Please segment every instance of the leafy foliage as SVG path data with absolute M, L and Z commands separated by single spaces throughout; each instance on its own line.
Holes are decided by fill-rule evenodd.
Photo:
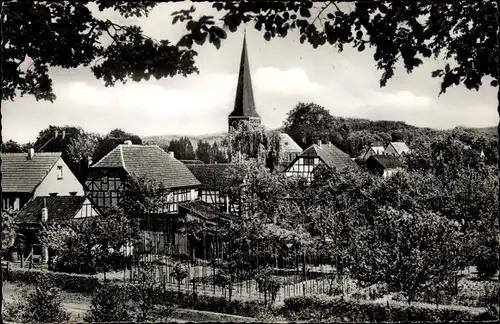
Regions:
M 130 321 L 133 315 L 131 310 L 128 291 L 127 292 L 128 286 L 123 287 L 119 286 L 106 282 L 93 293 L 90 308 L 85 317 L 86 322 L 123 322 Z
M 493 78 L 490 85 L 498 86 L 498 59 L 495 54 L 498 50 L 496 38 L 497 25 L 495 1 L 487 1 L 481 4 L 466 1 L 462 1 L 458 4 L 435 2 L 401 3 L 389 2 L 370 2 L 362 1 L 351 4 L 339 3 L 335 1 L 325 2 L 304 1 L 300 2 L 290 1 L 286 2 L 245 2 L 240 4 L 231 2 L 215 2 L 212 6 L 222 13 L 221 20 L 230 32 L 235 32 L 241 24 L 253 24 L 256 30 L 260 31 L 268 42 L 275 37 L 298 37 L 301 43 L 308 42 L 313 48 L 330 45 L 342 51 L 346 45 L 351 45 L 359 51 L 363 51 L 368 47 L 375 47 L 374 58 L 378 69 L 383 70 L 379 86 L 385 86 L 394 75 L 396 64 L 401 61 L 408 74 L 421 65 L 424 58 L 443 57 L 449 61 L 443 68 L 432 72 L 432 76 L 441 78 L 441 93 L 445 92 L 450 86 L 462 84 L 469 89 L 479 89 L 485 79 Z M 183 10 L 173 13 L 173 24 L 179 21 L 185 23 L 187 32 L 177 45 L 191 48 L 194 38 L 200 46 L 205 42 L 207 35 L 216 48 L 220 47 L 220 41 L 226 38 L 226 32 L 199 32 L 217 25 L 214 17 L 202 15 L 198 20 L 193 17 L 194 7 L 191 11 Z M 447 13 L 447 18 L 443 19 L 443 12 Z
M 229 153 L 233 161 L 237 161 L 239 156 L 246 158 L 256 159 L 260 163 L 266 165 L 272 169 L 282 161 L 282 150 L 280 144 L 279 131 L 269 130 L 263 125 L 247 121 L 241 121 L 236 129 L 232 129 L 228 134 L 225 140 L 229 148 Z
M 11 140 L 6 141 L 8 142 L 2 143 L 1 150 L 2 153 L 22 153 L 24 152 L 24 148 L 19 144 L 15 141 Z
M 174 152 L 175 159 L 176 158 L 182 160 L 193 160 L 195 157 L 195 152 L 194 152 L 192 144 L 188 137 L 182 137 L 178 140 L 172 140 L 169 145 L 168 150 L 169 151 Z
M 56 252 L 57 257 L 55 267 L 56 270 L 67 272 L 86 273 L 94 274 L 98 271 L 102 271 L 106 272 L 115 269 L 119 269 L 125 267 L 125 249 L 133 245 L 139 238 L 139 232 L 137 224 L 131 219 L 125 216 L 122 210 L 113 210 L 108 214 L 97 217 L 92 217 L 73 220 L 68 223 L 61 226 L 53 226 L 46 229 L 41 233 L 41 242 Z
M 15 221 L 15 218 L 18 212 L 11 209 L 7 210 L 2 210 L 2 232 L 1 251 L 2 253 L 12 247 L 15 243 L 18 236 L 17 229 L 17 225 Z
M 43 282 L 39 282 L 34 288 L 24 288 L 20 299 L 8 305 L 6 311 L 8 317 L 18 323 L 60 323 L 69 321 L 70 315 L 64 309 L 62 305 L 62 300 L 58 289 L 54 287 L 50 287 Z
M 95 150 L 93 155 L 92 160 L 97 162 L 116 147 L 121 144 L 124 144 L 124 141 L 129 140 L 134 144 L 138 144 L 138 145 L 142 144 L 142 139 L 138 136 L 124 131 L 120 129 L 114 129 L 108 134 L 104 137 L 98 140 L 98 144 Z
M 417 213 L 411 214 L 393 209 L 382 209 L 379 216 L 375 217 L 373 226 L 358 232 L 355 238 L 357 242 L 353 247 L 354 262 L 352 268 L 354 277 L 366 282 L 374 283 L 383 282 L 387 283 L 390 291 L 401 292 L 406 296 L 408 304 L 415 300 L 416 295 L 430 289 L 435 296 L 449 292 L 453 283 L 454 276 L 461 268 L 461 243 L 459 227 L 449 220 L 441 216 L 430 213 Z
M 47 100 L 54 101 L 56 98 L 49 72 L 49 67 L 75 68 L 81 66 L 90 67 L 96 78 L 104 80 L 106 86 L 111 86 L 118 82 L 149 80 L 152 76 L 157 79 L 181 74 L 185 76 L 199 71 L 194 66 L 194 58 L 196 52 L 173 45 L 167 40 L 155 40 L 145 35 L 139 26 L 118 24 L 108 19 L 100 19 L 98 15 L 93 14 L 88 2 L 76 3 L 65 2 L 51 3 L 40 2 L 34 3 L 10 1 L 3 5 L 1 17 L 3 23 L 2 62 L 3 69 L 2 86 L 2 100 L 13 99 L 18 95 L 32 95 L 38 100 Z M 118 13 L 123 17 L 147 17 L 151 9 L 156 6 L 156 2 L 126 3 L 96 1 L 96 9 L 101 12 L 109 9 Z M 22 66 L 30 64 L 27 69 Z

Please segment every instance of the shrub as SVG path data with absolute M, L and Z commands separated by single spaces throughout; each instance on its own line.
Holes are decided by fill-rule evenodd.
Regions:
M 6 305 L 6 318 L 15 322 L 22 323 L 57 323 L 66 322 L 69 320 L 70 316 L 63 308 L 61 299 L 58 288 L 48 287 L 45 283 L 41 282 L 40 285 L 35 286 L 34 289 L 25 289 L 22 293 L 22 299 Z
M 286 298 L 282 311 L 285 316 L 292 320 L 339 321 L 367 321 L 374 322 L 389 321 L 393 322 L 420 321 L 469 321 L 487 318 L 492 319 L 493 315 L 486 313 L 476 316 L 469 312 L 460 310 L 428 308 L 407 306 L 388 306 L 384 304 L 374 303 L 363 303 L 352 301 L 347 301 L 337 298 L 298 297 Z
M 68 292 L 83 293 L 92 293 L 99 285 L 99 280 L 94 277 L 84 275 L 70 274 L 65 273 L 49 272 L 41 270 L 31 269 L 32 270 L 22 269 L 12 269 L 7 272 L 4 275 L 5 280 L 11 282 L 18 282 L 32 285 L 36 285 L 41 282 L 44 282 L 47 286 L 54 287 L 58 287 Z
M 120 286 L 106 282 L 95 291 L 92 297 L 90 309 L 85 316 L 85 321 L 90 322 L 111 322 L 132 321 L 133 313 L 129 311 L 130 306 L 129 299 L 129 289 L 126 285 Z
M 272 305 L 275 301 L 280 288 L 281 288 L 281 284 L 277 278 L 272 276 L 269 271 L 264 273 L 257 277 L 256 281 L 257 281 L 259 293 L 260 292 L 264 294 L 264 302 L 267 306 L 268 298 L 269 296 L 269 301 Z

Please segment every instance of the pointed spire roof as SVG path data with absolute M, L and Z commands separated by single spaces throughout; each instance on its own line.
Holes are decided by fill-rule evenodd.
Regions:
M 246 31 L 244 35 L 243 45 L 240 64 L 238 81 L 236 94 L 234 108 L 229 117 L 249 117 L 260 118 L 255 108 L 255 104 L 254 100 L 252 84 L 250 70 L 248 57 L 246 41 Z

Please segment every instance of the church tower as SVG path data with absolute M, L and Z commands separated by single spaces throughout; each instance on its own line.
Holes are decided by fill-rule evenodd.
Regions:
M 246 33 L 244 37 L 239 72 L 234 108 L 228 117 L 229 132 L 233 128 L 237 128 L 239 123 L 244 120 L 245 120 L 261 124 L 261 118 L 257 112 L 255 106 L 252 84 L 251 79 L 249 63 L 246 42 Z

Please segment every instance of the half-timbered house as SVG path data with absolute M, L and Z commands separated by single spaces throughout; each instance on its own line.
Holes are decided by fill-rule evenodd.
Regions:
M 238 214 L 239 208 L 239 202 L 230 199 L 226 189 L 230 184 L 230 178 L 231 174 L 237 166 L 236 164 L 227 164 L 195 164 L 187 165 L 188 168 L 201 183 L 198 196 L 201 201 L 215 207 L 216 209 L 227 213 Z
M 176 232 L 181 225 L 182 213 L 179 209 L 179 203 L 194 201 L 197 197 L 200 183 L 184 164 L 156 145 L 133 145 L 127 140 L 125 144 L 119 145 L 100 160 L 89 168 L 86 184 L 88 195 L 95 202 L 97 207 L 104 212 L 108 211 L 111 207 L 119 206 L 119 202 L 123 197 L 128 176 L 159 181 L 169 190 L 166 206 L 160 210 L 145 211 L 141 219 L 141 227 L 149 237 L 148 242 L 138 249 L 150 252 L 155 251 L 163 253 L 177 243 Z
M 313 177 L 313 172 L 316 167 L 323 164 L 330 168 L 335 168 L 339 169 L 344 168 L 348 168 L 357 169 L 359 166 L 345 153 L 330 142 L 323 144 L 320 140 L 317 144 L 313 144 L 298 156 L 296 157 L 284 171 L 287 176 L 299 176 L 306 177 L 310 182 Z

